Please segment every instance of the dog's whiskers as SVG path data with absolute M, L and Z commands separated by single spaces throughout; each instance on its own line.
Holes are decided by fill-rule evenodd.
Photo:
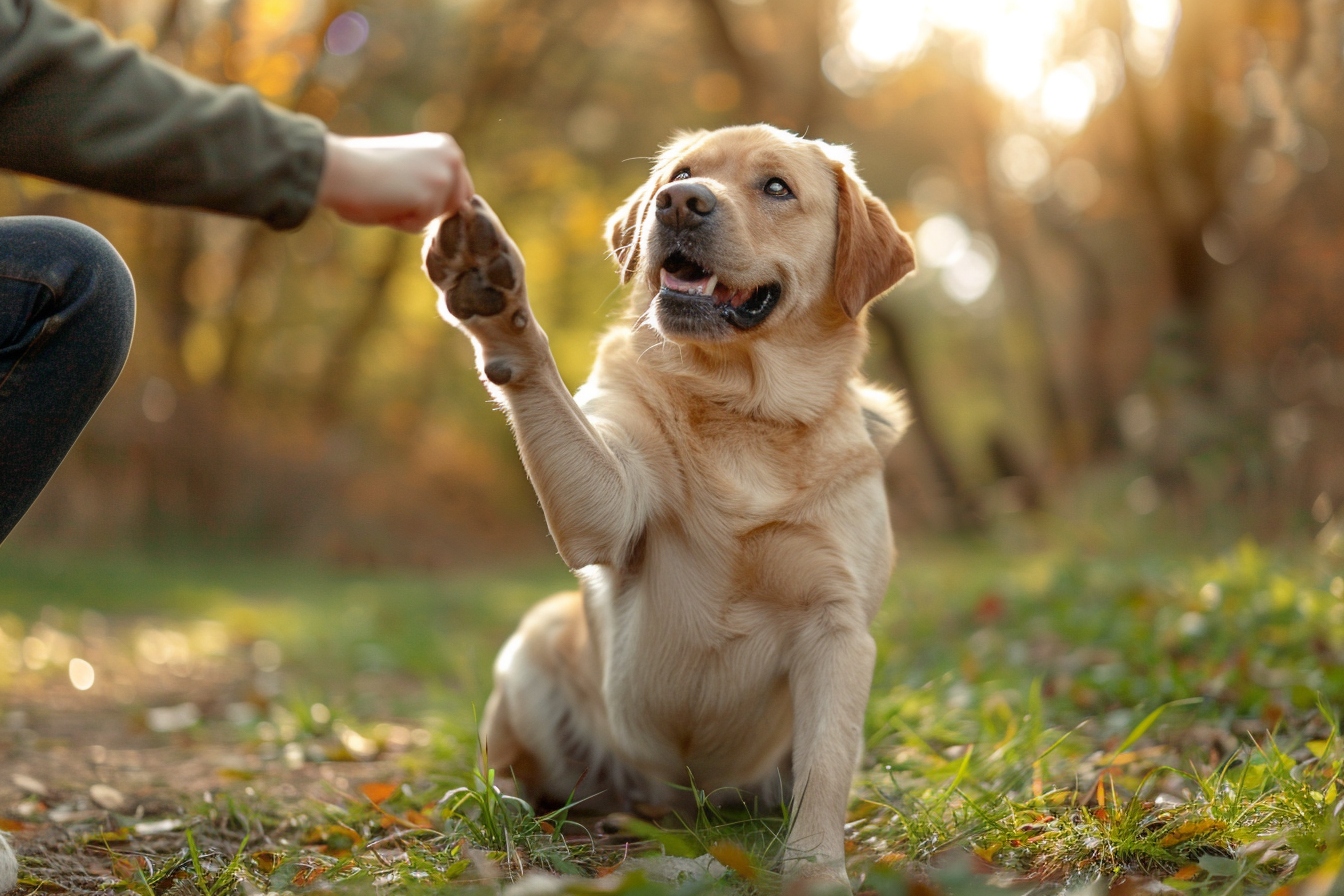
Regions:
M 654 333 L 657 339 L 641 352 L 636 360 L 638 364 L 648 352 L 656 348 L 663 348 L 669 345 L 675 346 L 679 354 L 679 361 L 684 361 L 684 348 L 678 343 L 672 342 L 657 328 L 652 319 L 652 307 L 649 307 L 636 318 L 632 325 L 632 331 L 636 331 L 642 327 L 646 327 Z
M 637 358 L 637 363 L 642 362 L 644 355 L 655 348 L 659 348 L 665 343 L 662 341 L 652 343 L 643 351 L 640 354 Z

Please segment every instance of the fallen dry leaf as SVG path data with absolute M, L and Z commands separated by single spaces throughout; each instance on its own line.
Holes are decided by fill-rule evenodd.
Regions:
M 296 871 L 292 879 L 292 883 L 296 886 L 301 887 L 310 885 L 320 877 L 327 870 L 326 866 L 318 864 L 310 864 L 304 861 Z
M 375 804 L 380 804 L 388 799 L 397 792 L 399 785 L 393 782 L 369 782 L 359 785 L 358 789 L 362 795 Z
M 1212 819 L 1200 819 L 1182 823 L 1168 833 L 1160 842 L 1161 847 L 1170 847 L 1202 835 L 1225 830 L 1226 823 Z
M 111 870 L 115 877 L 123 881 L 130 881 L 149 869 L 150 865 L 147 859 L 142 855 L 125 856 L 119 855 L 112 858 Z
M 313 827 L 305 834 L 303 841 L 305 845 L 316 846 L 329 855 L 338 856 L 350 855 L 351 850 L 362 843 L 363 839 L 359 833 L 346 825 L 338 824 L 330 824 Z
M 746 880 L 756 880 L 758 872 L 750 857 L 742 847 L 732 841 L 718 841 L 709 847 L 708 851 L 714 858 Z
M 78 839 L 86 848 L 110 850 L 113 843 L 125 843 L 131 839 L 131 832 L 126 828 L 119 828 L 115 830 L 95 832 L 83 835 Z

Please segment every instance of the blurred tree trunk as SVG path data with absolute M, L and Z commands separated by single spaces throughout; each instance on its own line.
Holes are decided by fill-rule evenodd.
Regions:
M 902 390 L 913 419 L 912 426 L 928 456 L 943 497 L 947 501 L 953 525 L 960 529 L 969 529 L 981 522 L 979 503 L 960 475 L 946 443 L 936 428 L 926 396 L 927 389 L 911 356 L 905 328 L 896 315 L 881 303 L 874 303 L 869 310 L 869 323 L 882 335 L 887 347 L 885 359 L 891 371 L 891 379 Z
M 177 209 L 164 209 L 148 216 L 144 219 L 151 232 L 147 244 L 156 248 L 159 259 L 159 276 L 154 279 L 159 292 L 159 299 L 150 305 L 158 309 L 164 340 L 169 349 L 170 363 L 176 379 L 181 383 L 188 380 L 184 358 L 185 339 L 192 323 L 193 311 L 187 300 L 185 286 L 187 273 L 196 255 L 197 248 L 191 212 Z
M 258 273 L 267 249 L 271 242 L 271 231 L 262 224 L 253 224 L 246 238 L 234 276 L 234 287 L 225 325 L 224 356 L 218 382 L 225 391 L 231 393 L 237 391 L 242 375 L 242 362 L 252 329 L 248 319 L 248 310 L 245 306 L 245 288 Z
M 1106 370 L 1114 330 L 1111 310 L 1115 302 L 1105 267 L 1088 246 L 1075 225 L 1047 212 L 1039 218 L 1055 242 L 1069 253 L 1077 266 L 1083 282 L 1082 294 L 1079 299 L 1083 309 L 1083 330 L 1078 355 L 1079 381 L 1076 388 L 1085 416 L 1083 420 L 1083 461 L 1090 461 L 1102 454 L 1113 452 L 1121 447 L 1120 432 L 1115 420 L 1115 406 L 1119 396 L 1112 394 Z
M 364 300 L 348 323 L 339 330 L 327 355 L 326 363 L 320 375 L 313 405 L 318 420 L 329 427 L 341 422 L 346 414 L 348 399 L 356 380 L 359 355 L 381 321 L 391 297 L 390 286 L 407 242 L 403 234 L 394 232 L 365 293 Z

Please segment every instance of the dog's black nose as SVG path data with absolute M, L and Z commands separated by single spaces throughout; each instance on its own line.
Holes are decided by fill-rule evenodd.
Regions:
M 656 217 L 661 224 L 675 231 L 689 230 L 700 226 L 716 208 L 717 200 L 712 191 L 702 183 L 675 181 L 663 187 L 656 196 Z

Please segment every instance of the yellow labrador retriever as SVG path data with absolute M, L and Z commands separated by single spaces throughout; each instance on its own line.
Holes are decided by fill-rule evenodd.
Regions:
M 581 592 L 556 595 L 531 610 L 500 653 L 481 735 L 488 763 L 535 801 L 591 796 L 604 806 L 677 802 L 676 787 L 736 788 L 793 801 L 785 868 L 794 875 L 844 881 L 843 824 L 875 658 L 869 626 L 887 589 L 894 556 L 882 475 L 883 459 L 906 425 L 900 400 L 856 379 L 866 347 L 862 310 L 915 267 L 910 242 L 860 180 L 848 150 L 761 125 L 682 135 L 661 153 L 648 180 L 609 221 L 609 242 L 623 281 L 634 280 L 631 316 L 604 337 L 589 381 L 571 398 L 527 304 L 523 258 L 483 200 L 432 227 L 425 249 L 425 270 L 441 292 L 440 311 L 472 338 L 484 382 L 506 411 L 559 552 L 581 581 Z

